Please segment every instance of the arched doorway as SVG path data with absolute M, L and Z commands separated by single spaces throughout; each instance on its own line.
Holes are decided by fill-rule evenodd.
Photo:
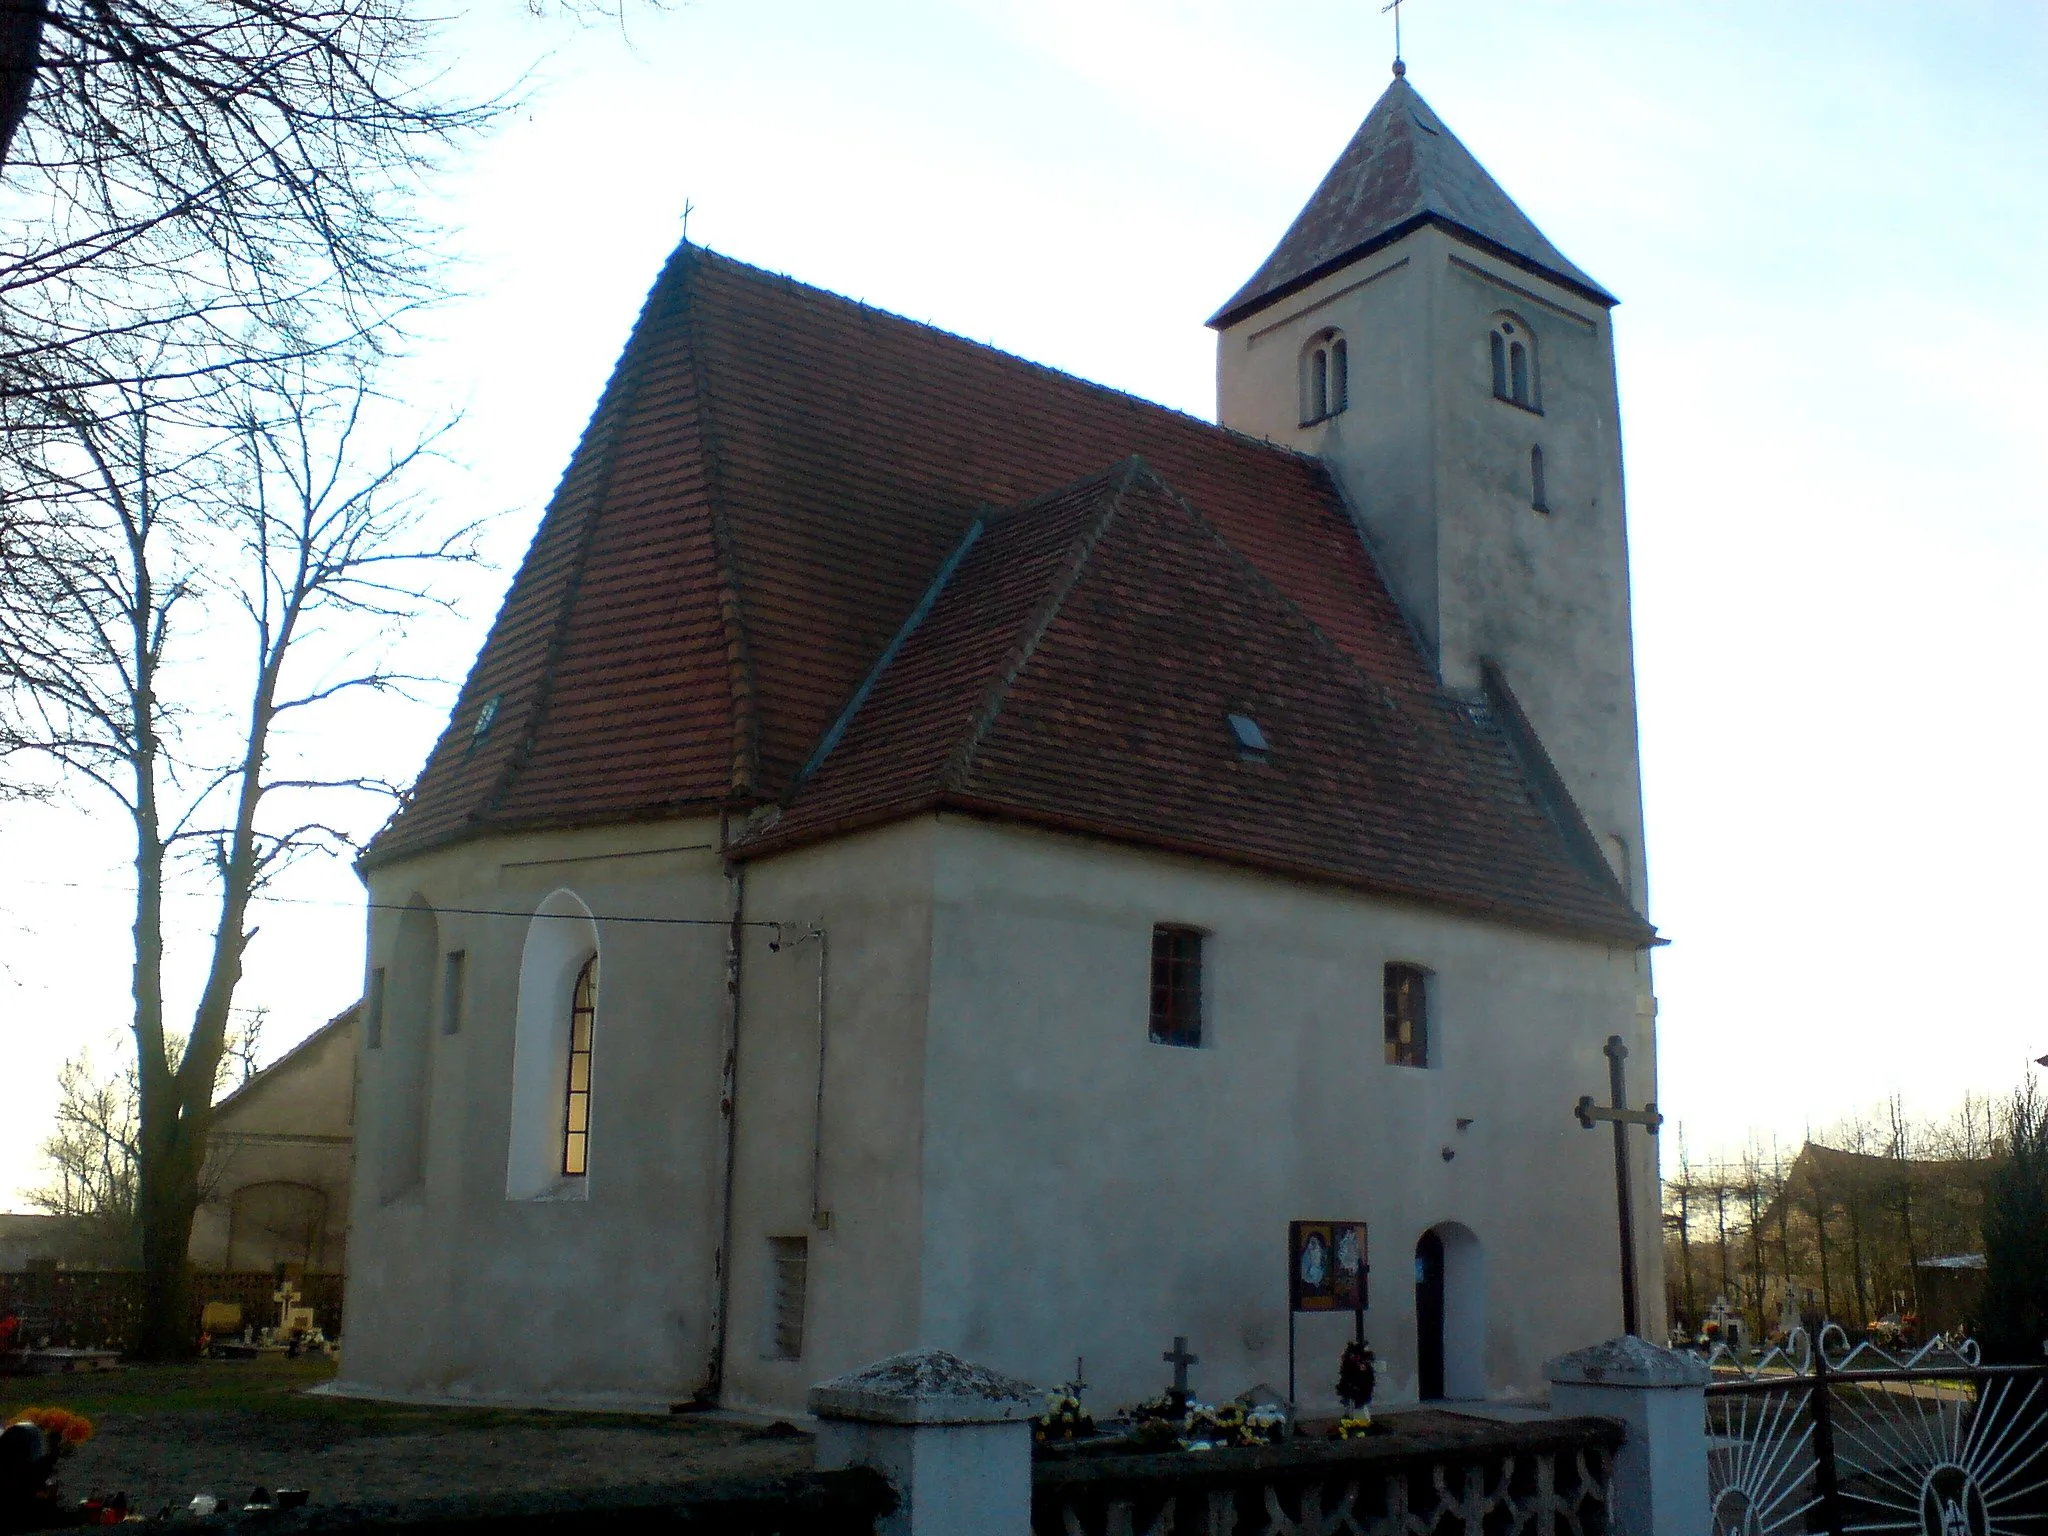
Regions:
M 1418 1393 L 1420 1399 L 1483 1399 L 1486 1394 L 1485 1361 L 1485 1279 L 1482 1250 L 1475 1234 L 1458 1222 L 1443 1222 L 1423 1233 L 1415 1248 L 1415 1263 Z

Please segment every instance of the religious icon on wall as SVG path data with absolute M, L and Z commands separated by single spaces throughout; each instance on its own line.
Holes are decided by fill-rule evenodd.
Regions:
M 1289 1248 L 1292 1310 L 1299 1312 L 1356 1311 L 1366 1306 L 1367 1228 L 1364 1222 L 1328 1221 L 1294 1221 L 1289 1224 Z

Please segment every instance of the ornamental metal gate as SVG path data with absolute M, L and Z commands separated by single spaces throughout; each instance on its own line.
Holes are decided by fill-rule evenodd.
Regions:
M 1838 1536 L 1901 1532 L 1903 1536 L 2048 1536 L 2048 1366 L 1984 1367 L 1972 1341 L 1955 1347 L 1940 1339 L 1907 1358 L 1894 1357 L 1867 1343 L 1851 1348 L 1840 1327 L 1829 1324 L 1815 1348 L 1797 1331 L 1788 1345 L 1745 1365 L 1717 1348 L 1715 1380 L 1706 1388 L 1709 1480 L 1714 1536 L 1781 1536 L 1812 1531 Z

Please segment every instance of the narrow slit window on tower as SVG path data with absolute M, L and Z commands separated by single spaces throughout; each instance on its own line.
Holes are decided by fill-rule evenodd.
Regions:
M 1492 388 L 1496 399 L 1538 412 L 1538 384 L 1534 336 L 1524 323 L 1510 316 L 1496 316 L 1488 342 Z
M 1535 511 L 1548 514 L 1551 509 L 1548 505 L 1544 451 L 1539 444 L 1530 449 L 1531 506 Z
M 1319 420 L 1328 414 L 1328 354 L 1324 348 L 1318 347 L 1313 353 L 1311 365 L 1311 400 L 1309 420 Z
M 1185 1047 L 1199 1047 L 1202 1043 L 1202 955 L 1204 934 L 1198 929 L 1176 925 L 1156 925 L 1152 937 L 1150 1022 L 1149 1037 L 1152 1043 Z
M 444 958 L 441 1031 L 443 1035 L 452 1036 L 460 1033 L 465 1003 L 466 951 L 456 950 L 447 953 Z
M 1421 966 L 1404 962 L 1388 962 L 1384 968 L 1384 1028 L 1385 1060 L 1390 1065 L 1420 1067 L 1429 1066 L 1429 972 Z
M 593 955 L 579 971 L 572 994 L 569 1029 L 562 1173 L 569 1178 L 586 1176 L 590 1115 L 592 1050 L 597 994 L 597 959 Z
M 386 969 L 379 967 L 371 970 L 364 1006 L 365 1022 L 365 1049 L 380 1049 L 383 1043 L 386 979 Z
M 765 1353 L 771 1359 L 793 1361 L 802 1357 L 807 1286 L 808 1239 L 803 1236 L 769 1238 L 770 1264 Z
M 1330 397 L 1330 414 L 1336 414 L 1345 410 L 1348 404 L 1348 344 L 1341 334 L 1332 340 L 1330 351 L 1331 364 Z

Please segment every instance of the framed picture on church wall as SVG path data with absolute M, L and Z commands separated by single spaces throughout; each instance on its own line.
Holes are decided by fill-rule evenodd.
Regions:
M 1360 1312 L 1367 1304 L 1368 1247 L 1366 1222 L 1301 1220 L 1289 1223 L 1289 1263 L 1291 1310 L 1295 1312 Z

